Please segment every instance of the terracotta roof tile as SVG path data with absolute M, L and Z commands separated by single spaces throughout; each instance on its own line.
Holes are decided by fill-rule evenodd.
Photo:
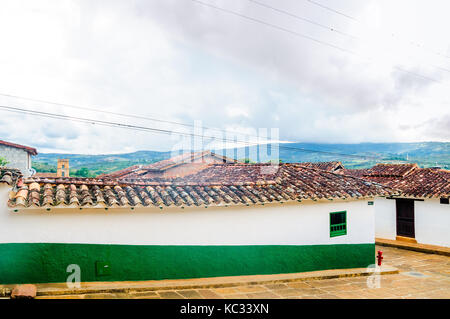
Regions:
M 384 164 L 380 163 L 371 168 L 365 176 L 382 177 L 403 177 L 407 175 L 415 169 L 419 168 L 417 164 Z
M 9 185 L 14 186 L 21 182 L 23 176 L 21 172 L 17 169 L 5 167 L 0 167 L 0 183 L 5 183 Z
M 269 164 L 212 164 L 202 171 L 184 178 L 176 178 L 169 180 L 123 180 L 88 178 L 57 178 L 53 179 L 32 177 L 25 179 L 22 187 L 18 188 L 9 202 L 9 207 L 99 207 L 174 206 L 246 205 L 262 203 L 279 202 L 307 199 L 330 199 L 371 198 L 377 196 L 389 196 L 397 193 L 394 189 L 371 182 L 349 176 L 345 176 L 318 169 L 308 168 L 298 164 L 281 164 L 269 174 L 263 174 Z
M 300 165 L 311 168 L 315 168 L 333 172 L 344 168 L 343 164 L 339 161 L 331 161 L 329 162 L 307 162 L 299 163 L 299 165 Z
M 237 162 L 236 160 L 217 154 L 207 150 L 208 151 L 194 152 L 190 152 L 181 154 L 165 160 L 160 161 L 147 165 L 135 165 L 122 170 L 106 174 L 102 174 L 97 177 L 100 178 L 147 178 L 146 173 L 154 172 L 163 171 L 176 166 L 186 163 L 199 164 L 193 162 L 208 156 L 213 156 L 225 161 L 227 163 L 232 163 Z
M 33 177 L 38 177 L 43 178 L 47 177 L 49 178 L 53 178 L 57 177 L 57 173 L 47 172 L 38 172 L 34 174 Z
M 0 141 L 0 145 L 3 145 L 12 147 L 16 148 L 23 149 L 31 155 L 36 155 L 38 154 L 36 149 L 34 148 L 22 145 L 9 142 L 1 140 Z
M 422 198 L 429 198 L 450 197 L 450 171 L 441 169 L 427 168 L 421 168 L 414 164 L 378 164 L 370 169 L 362 170 L 345 170 L 345 174 L 360 177 L 369 181 L 375 182 L 400 190 L 403 196 Z

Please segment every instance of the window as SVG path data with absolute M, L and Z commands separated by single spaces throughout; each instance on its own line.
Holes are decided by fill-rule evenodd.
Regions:
M 65 176 L 65 172 L 63 170 L 62 175 L 63 178 Z
M 65 167 L 63 163 L 62 165 L 62 169 L 66 168 Z
M 330 213 L 330 237 L 342 236 L 347 234 L 346 214 L 346 210 L 341 212 L 334 212 Z
M 440 198 L 440 204 L 449 204 L 449 198 Z

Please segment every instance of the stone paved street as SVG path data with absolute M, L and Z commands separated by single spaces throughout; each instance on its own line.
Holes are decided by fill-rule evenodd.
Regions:
M 450 257 L 446 256 L 417 252 L 389 247 L 376 247 L 383 251 L 384 258 L 383 262 L 399 269 L 399 274 L 379 276 L 379 288 L 369 288 L 367 282 L 369 277 L 350 277 L 334 279 L 316 280 L 260 285 L 245 285 L 223 288 L 172 290 L 160 290 L 143 292 L 91 294 L 64 296 L 56 296 L 60 298 L 80 298 L 84 299 L 97 298 L 149 298 L 153 299 L 168 298 L 187 299 L 216 298 L 246 298 L 346 298 L 450 298 Z M 50 296 L 40 297 L 41 298 L 57 298 Z

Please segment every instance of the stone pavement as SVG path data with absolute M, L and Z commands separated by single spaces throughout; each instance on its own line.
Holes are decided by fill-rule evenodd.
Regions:
M 73 298 L 78 299 L 106 298 L 117 299 L 131 298 L 142 299 L 164 299 L 168 298 L 185 299 L 216 299 L 220 298 L 235 299 L 260 298 L 264 299 L 275 298 L 326 298 L 330 299 L 365 298 L 443 298 L 450 299 L 450 257 L 441 255 L 423 253 L 390 247 L 377 246 L 377 250 L 382 250 L 385 264 L 398 268 L 401 273 L 371 277 L 364 276 L 317 280 L 305 280 L 296 282 L 251 284 L 245 283 L 238 286 L 215 288 L 179 289 L 144 291 L 137 291 L 110 293 L 98 293 L 71 295 L 38 296 L 37 299 Z M 379 278 L 379 285 L 376 283 Z
M 450 248 L 446 247 L 425 244 L 413 243 L 407 241 L 395 240 L 376 238 L 375 241 L 380 246 L 386 246 L 406 249 L 421 252 L 437 254 L 448 256 L 450 256 Z

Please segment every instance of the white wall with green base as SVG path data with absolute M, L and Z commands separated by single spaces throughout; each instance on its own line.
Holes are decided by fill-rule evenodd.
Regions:
M 320 270 L 367 267 L 375 262 L 375 231 L 374 206 L 369 206 L 367 200 L 343 201 L 310 201 L 247 206 L 168 208 L 161 209 L 153 207 L 132 209 L 116 208 L 107 210 L 99 208 L 80 209 L 76 208 L 52 209 L 20 209 L 16 212 L 6 206 L 9 187 L 0 185 L 0 284 L 26 283 L 65 282 L 69 274 L 66 270 L 69 264 L 80 265 L 81 281 L 106 281 L 149 280 L 288 273 Z M 330 212 L 347 211 L 347 234 L 330 238 Z

